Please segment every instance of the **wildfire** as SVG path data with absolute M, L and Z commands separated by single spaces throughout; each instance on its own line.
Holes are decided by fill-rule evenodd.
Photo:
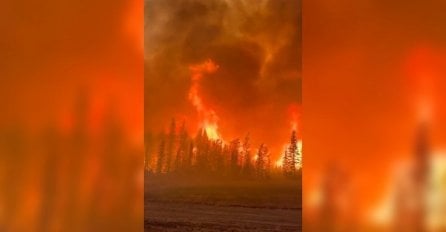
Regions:
M 283 167 L 283 156 L 281 156 L 281 158 L 276 161 L 275 164 L 276 167 L 279 168 Z
M 288 107 L 288 111 L 290 119 L 290 131 L 298 131 L 298 125 L 299 109 L 297 104 L 290 104 Z M 285 143 L 283 146 L 281 155 L 277 161 L 276 159 L 275 166 L 280 169 L 283 165 L 285 152 L 288 150 L 289 143 Z M 302 152 L 302 140 L 298 138 L 297 145 L 297 150 L 299 155 L 298 159 L 301 160 Z M 301 163 L 296 163 L 296 168 L 301 168 Z
M 188 97 L 191 102 L 195 108 L 198 114 L 200 122 L 199 126 L 205 130 L 209 139 L 216 140 L 221 138 L 220 134 L 218 130 L 218 122 L 219 118 L 213 109 L 205 105 L 199 93 L 200 81 L 206 74 L 210 74 L 216 72 L 219 67 L 210 59 L 202 63 L 190 66 L 189 69 L 191 73 L 191 79 L 192 83 L 190 88 Z
M 291 130 L 297 131 L 298 129 L 298 116 L 299 118 L 298 111 L 299 113 L 298 105 L 296 104 L 293 104 L 289 105 L 288 109 L 290 117 L 290 122 Z
M 433 153 L 430 161 L 432 168 L 429 178 L 429 190 L 424 200 L 426 201 L 426 211 L 423 213 L 426 220 L 426 227 L 433 230 L 440 228 L 444 228 L 445 224 L 444 220 L 446 204 L 445 203 L 446 184 L 444 181 L 446 174 L 446 161 L 445 157 L 446 151 L 442 150 Z M 392 221 L 396 215 L 395 216 L 396 196 L 396 187 L 398 187 L 398 181 L 401 181 L 407 174 L 408 169 L 411 163 L 406 160 L 400 160 L 394 167 L 393 173 L 390 178 L 389 185 L 379 204 L 371 212 L 369 220 L 374 223 L 384 226 L 388 226 L 392 224 Z
M 283 147 L 281 155 L 277 161 L 276 159 L 275 165 L 278 169 L 279 168 L 283 167 L 284 157 L 285 159 L 284 155 L 285 151 L 289 149 L 288 148 L 289 144 L 287 143 L 283 145 Z M 302 157 L 302 140 L 298 140 L 297 143 L 297 149 L 299 157 L 297 157 L 300 161 Z M 296 168 L 298 168 L 298 169 L 302 167 L 302 164 L 300 163 L 296 163 Z

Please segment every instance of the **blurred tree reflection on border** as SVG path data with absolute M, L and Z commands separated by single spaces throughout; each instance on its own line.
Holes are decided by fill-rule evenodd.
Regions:
M 50 231 L 140 231 L 143 225 L 143 162 L 144 158 L 143 129 L 143 50 L 142 46 L 143 26 L 143 2 L 118 0 L 68 1 L 51 1 L 39 2 L 30 0 L 20 1 L 3 1 L 0 10 L 0 26 L 2 33 L 0 40 L 0 137 L 0 231 L 32 231 L 43 232 Z

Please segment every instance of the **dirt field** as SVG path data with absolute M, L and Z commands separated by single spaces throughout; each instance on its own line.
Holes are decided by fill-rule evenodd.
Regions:
M 301 231 L 301 215 L 300 184 L 295 181 L 226 181 L 220 180 L 216 181 L 202 180 L 181 180 L 169 178 L 146 178 L 145 211 L 145 232 L 152 232 L 215 232 L 219 231 L 246 232 L 278 231 L 282 232 Z

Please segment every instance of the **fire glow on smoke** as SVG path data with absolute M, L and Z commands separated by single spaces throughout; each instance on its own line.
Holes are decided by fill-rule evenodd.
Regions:
M 209 59 L 202 63 L 190 66 L 189 69 L 191 73 L 191 80 L 192 84 L 189 90 L 189 99 L 195 108 L 198 114 L 200 122 L 199 126 L 205 130 L 207 135 L 210 139 L 215 140 L 221 139 L 221 136 L 218 130 L 218 116 L 214 110 L 204 104 L 199 92 L 199 84 L 201 79 L 207 74 L 212 74 L 218 70 L 219 66 L 212 61 Z

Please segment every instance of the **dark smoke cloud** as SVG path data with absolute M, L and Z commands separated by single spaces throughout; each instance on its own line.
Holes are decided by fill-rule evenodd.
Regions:
M 205 77 L 201 82 L 201 93 L 206 104 L 213 106 L 220 118 L 221 131 L 224 137 L 242 136 L 250 130 L 254 138 L 273 144 L 280 144 L 279 140 L 287 138 L 289 130 L 289 116 L 287 110 L 290 104 L 301 104 L 301 21 L 300 0 L 245 1 L 241 0 L 173 0 L 169 1 L 157 0 L 145 0 L 145 117 L 146 129 L 154 133 L 163 129 L 174 116 L 183 115 L 192 120 L 196 119 L 194 110 L 187 97 L 190 81 L 188 66 L 211 59 L 220 66 L 218 71 Z

